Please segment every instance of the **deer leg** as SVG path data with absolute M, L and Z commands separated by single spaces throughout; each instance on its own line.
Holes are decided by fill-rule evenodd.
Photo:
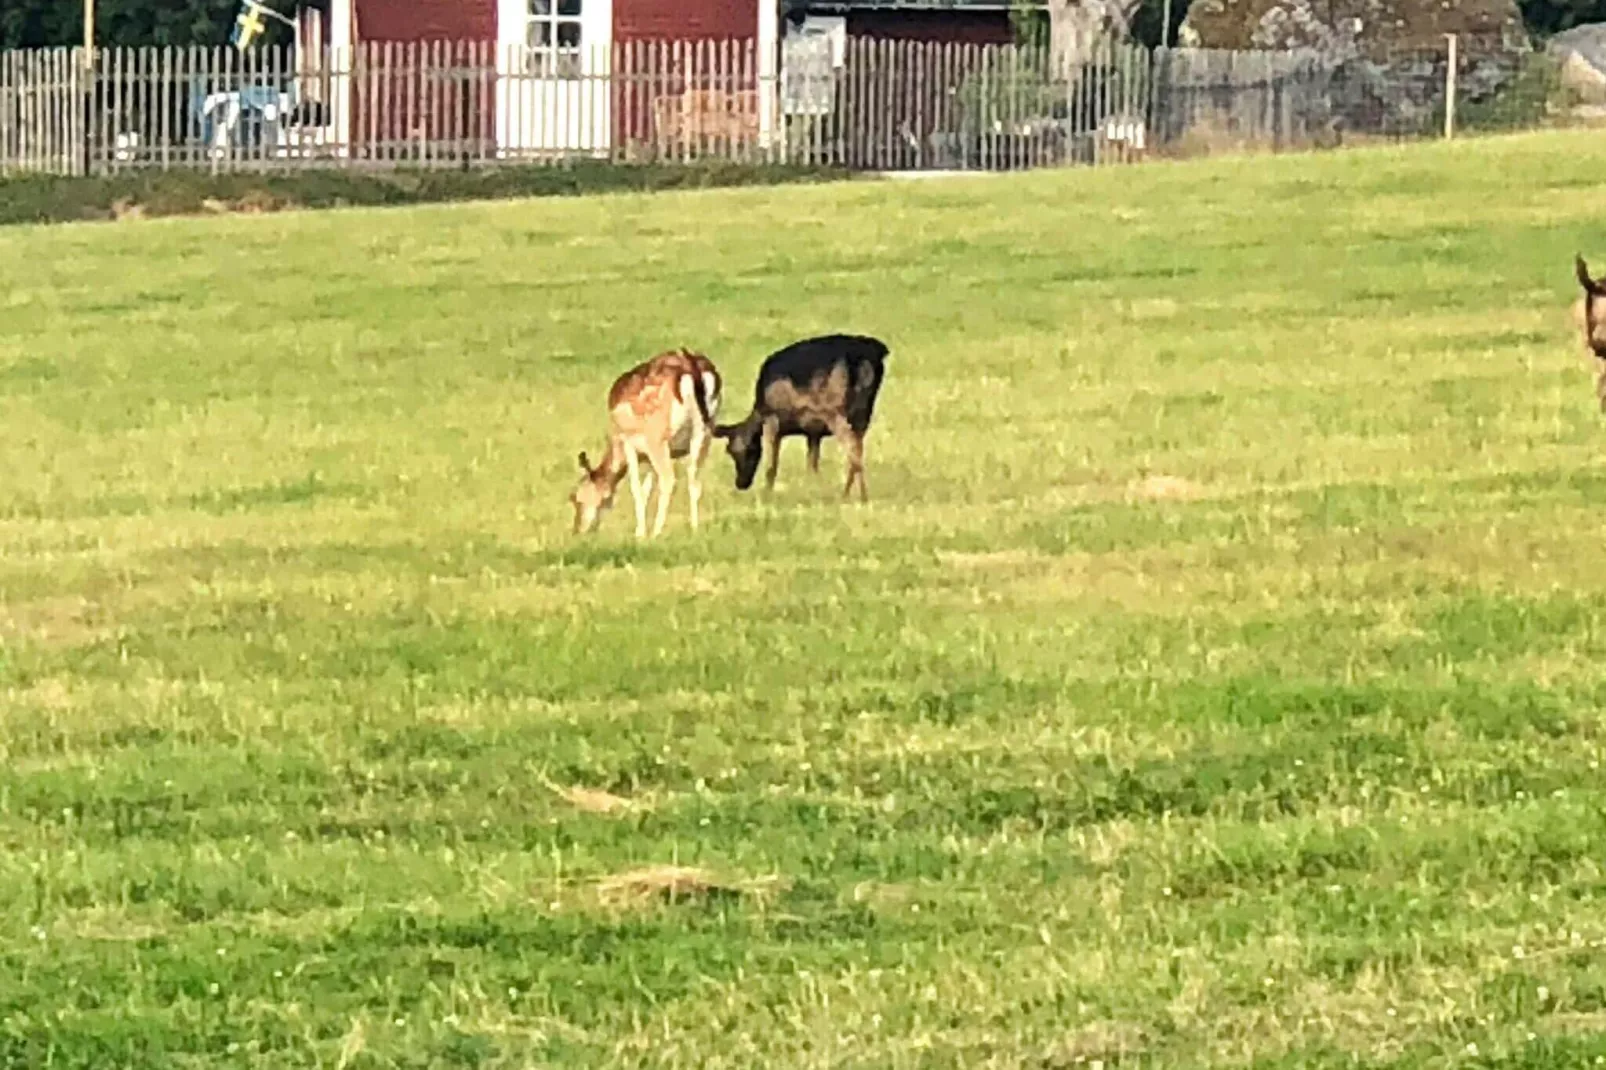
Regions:
M 691 528 L 695 531 L 699 525 L 699 510 L 702 493 L 701 480 L 701 469 L 705 462 L 710 448 L 710 438 L 702 427 L 698 426 L 692 433 L 692 439 L 686 460 L 687 488 Z
M 666 523 L 669 505 L 675 485 L 675 478 L 672 458 L 664 445 L 660 444 L 648 451 L 648 460 L 658 475 L 658 485 L 657 506 L 655 520 L 651 533 L 652 537 L 657 537 L 662 531 Z
M 809 435 L 807 438 L 808 464 L 811 474 L 818 474 L 819 470 L 820 456 L 822 437 L 818 435 Z
M 763 428 L 763 448 L 768 454 L 768 464 L 766 474 L 766 491 L 773 491 L 778 471 L 780 438 L 778 421 L 772 418 L 765 421 Z
M 642 478 L 636 452 L 633 446 L 626 449 L 626 459 L 636 517 L 636 535 L 639 539 L 646 534 L 646 501 Z
M 855 433 L 849 441 L 850 471 L 848 483 L 849 488 L 856 474 L 858 483 L 861 503 L 867 503 L 868 499 L 864 463 L 864 444 L 862 435 Z M 848 495 L 845 487 L 844 498 Z
M 856 479 L 859 485 L 861 502 L 867 502 L 867 491 L 864 478 L 863 453 L 863 435 L 857 431 L 843 418 L 833 421 L 832 434 L 842 445 L 846 454 L 848 474 L 843 493 L 844 501 L 849 498 Z

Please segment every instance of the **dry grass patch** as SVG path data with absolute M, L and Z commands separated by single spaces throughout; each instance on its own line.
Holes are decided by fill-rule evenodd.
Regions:
M 567 788 L 554 787 L 554 791 L 576 809 L 591 813 L 606 814 L 631 811 L 637 808 L 637 804 L 631 800 L 618 796 L 603 790 L 576 786 Z
M 46 677 L 21 688 L 9 688 L 5 690 L 6 703 L 13 711 L 22 713 L 31 718 L 41 711 L 58 712 L 70 709 L 76 704 L 71 682 L 63 677 Z M 0 717 L 0 724 L 6 723 Z
M 0 641 L 13 640 L 32 643 L 53 649 L 86 645 L 109 637 L 113 631 L 102 618 L 104 614 L 100 606 L 83 597 L 58 596 L 39 599 L 0 609 Z
M 668 864 L 648 866 L 603 878 L 596 883 L 598 898 L 606 905 L 617 907 L 644 907 L 654 903 L 698 901 L 755 899 L 762 901 L 784 888 L 784 882 L 778 875 L 739 881 L 720 877 L 705 868 Z
M 1149 1044 L 1146 1032 L 1140 1024 L 1125 1021 L 1112 1020 L 1089 1023 L 1075 1030 L 1056 1046 L 1047 1061 L 1052 1065 L 1096 1066 L 1101 1064 L 1124 1065 L 1122 1060 L 1143 1054 Z
M 646 801 L 627 798 L 605 790 L 578 785 L 566 786 L 558 785 L 543 775 L 538 777 L 542 784 L 577 810 L 595 814 L 623 814 L 650 808 Z
M 128 943 L 155 939 L 170 932 L 169 918 L 138 918 L 118 908 L 89 908 L 64 921 L 63 929 L 79 940 L 115 943 Z
M 918 891 L 910 885 L 896 883 L 865 881 L 855 885 L 852 891 L 852 900 L 857 903 L 863 903 L 882 909 L 906 909 L 920 898 Z
M 1128 499 L 1147 500 L 1193 500 L 1203 496 L 1204 489 L 1198 484 L 1184 478 L 1160 474 L 1153 474 L 1131 484 L 1128 489 Z
M 1042 563 L 1049 556 L 1038 551 L 1019 548 L 992 551 L 974 552 L 938 550 L 937 557 L 942 564 L 961 570 L 994 570 L 998 569 L 1017 570 L 1028 568 Z

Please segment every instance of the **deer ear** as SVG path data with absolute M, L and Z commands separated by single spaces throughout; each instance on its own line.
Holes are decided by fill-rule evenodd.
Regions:
M 1603 289 L 1602 284 L 1590 278 L 1589 272 L 1585 261 L 1580 254 L 1575 254 L 1575 268 L 1578 280 L 1580 284 L 1586 292 L 1592 295 L 1600 295 Z

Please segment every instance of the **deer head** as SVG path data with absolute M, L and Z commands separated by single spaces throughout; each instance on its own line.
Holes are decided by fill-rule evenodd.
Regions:
M 610 478 L 603 466 L 594 466 L 589 462 L 586 452 L 581 451 L 577 457 L 582 474 L 570 496 L 570 501 L 574 511 L 574 524 L 573 529 L 576 534 L 585 534 L 596 530 L 603 515 L 613 504 L 616 481 Z

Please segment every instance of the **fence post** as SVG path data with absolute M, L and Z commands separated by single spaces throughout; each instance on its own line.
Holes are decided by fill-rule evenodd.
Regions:
M 1448 60 L 1446 76 L 1446 94 L 1444 124 L 1444 136 L 1446 140 L 1453 139 L 1454 133 L 1456 97 L 1457 89 L 1458 46 L 1457 34 L 1445 34 L 1448 44 Z

